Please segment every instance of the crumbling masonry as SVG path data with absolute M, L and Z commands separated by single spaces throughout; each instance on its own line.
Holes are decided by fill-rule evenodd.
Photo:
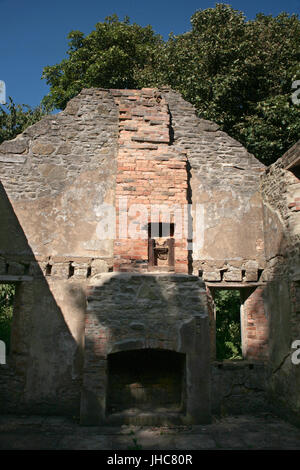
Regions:
M 205 423 L 210 421 L 211 413 L 251 411 L 273 406 L 294 417 L 300 418 L 300 367 L 291 362 L 292 342 L 300 338 L 300 215 L 300 147 L 299 142 L 268 169 L 239 143 L 220 130 L 214 123 L 198 118 L 193 107 L 171 89 L 114 90 L 86 89 L 70 101 L 63 112 L 43 118 L 16 138 L 0 144 L 0 215 L 0 283 L 16 283 L 16 289 L 10 354 L 5 365 L 0 366 L 0 411 L 80 415 L 81 424 L 124 423 Z M 219 363 L 215 360 L 215 326 L 214 291 L 221 289 L 239 289 L 242 298 L 241 319 L 243 361 Z M 115 212 L 108 230 L 110 236 L 102 237 L 106 210 Z M 154 205 L 174 212 L 166 222 L 162 213 L 152 214 Z

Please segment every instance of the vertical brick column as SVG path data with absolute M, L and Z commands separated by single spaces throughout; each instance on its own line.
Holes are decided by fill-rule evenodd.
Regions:
M 243 311 L 243 332 L 244 354 L 246 359 L 251 360 L 264 360 L 268 358 L 268 321 L 265 313 L 263 295 L 264 287 L 258 287 L 253 290 L 249 290 L 244 296 Z
M 166 102 L 155 89 L 144 89 L 140 90 L 111 90 L 119 109 L 119 148 L 117 162 L 116 204 L 117 215 L 116 226 L 117 234 L 114 246 L 114 271 L 140 271 L 148 268 L 148 239 L 147 224 L 151 222 L 164 222 L 161 218 L 157 220 L 151 220 L 151 205 L 164 205 L 172 208 L 176 205 L 180 205 L 182 212 L 187 202 L 187 190 L 188 186 L 186 164 L 186 157 L 178 154 L 172 147 L 170 139 L 170 116 Z M 129 208 L 136 204 L 141 204 L 148 214 L 146 223 L 143 228 L 145 237 L 131 238 L 127 231 L 126 239 L 121 234 L 124 224 L 120 204 L 120 200 L 126 198 L 127 206 L 124 210 L 127 214 L 127 228 L 139 215 Z M 188 256 L 186 234 L 179 238 L 175 238 L 175 271 L 188 273 Z
M 207 287 L 206 286 L 207 301 L 208 313 L 209 323 L 210 345 L 210 355 L 211 361 L 215 361 L 216 359 L 216 326 L 215 309 L 215 305 L 213 297 L 211 290 Z

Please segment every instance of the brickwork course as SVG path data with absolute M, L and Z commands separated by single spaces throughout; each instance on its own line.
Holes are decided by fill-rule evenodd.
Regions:
M 170 114 L 166 102 L 159 93 L 155 93 L 152 89 L 133 92 L 121 91 L 113 92 L 119 109 L 119 144 L 116 193 L 117 199 L 126 197 L 129 212 L 132 204 L 142 204 L 149 215 L 147 224 L 151 222 L 151 205 L 167 205 L 171 208 L 177 204 L 181 207 L 187 203 L 187 185 L 186 156 L 178 154 L 170 145 Z M 116 270 L 131 270 L 135 260 L 140 261 L 146 261 L 148 257 L 148 246 L 147 239 L 130 239 L 123 240 L 116 238 L 114 246 L 114 261 Z M 176 256 L 175 265 L 175 272 L 188 272 L 188 262 L 187 241 L 184 237 L 174 243 Z M 135 213 L 127 219 L 128 226 L 134 219 Z M 116 228 L 118 234 L 120 221 L 118 216 Z M 162 219 L 158 217 L 157 222 L 162 222 Z M 117 204 L 118 214 L 120 208 Z

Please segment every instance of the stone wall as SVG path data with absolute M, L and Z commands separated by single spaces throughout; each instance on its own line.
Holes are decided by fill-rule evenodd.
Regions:
M 55 281 L 47 281 L 42 277 L 30 282 L 25 281 L 17 284 L 11 340 L 11 350 L 7 360 L 7 365 L 0 369 L 1 390 L 0 395 L 0 412 L 16 411 L 20 413 L 63 414 L 78 414 L 80 399 L 80 392 L 82 377 L 85 303 L 85 292 L 81 282 L 63 280 Z
M 98 423 L 105 409 L 104 375 L 107 355 L 119 348 L 154 348 L 182 352 L 188 356 L 188 377 L 199 377 L 198 366 L 202 363 L 203 381 L 209 386 L 209 370 L 200 357 L 206 358 L 209 334 L 206 330 L 207 316 L 202 322 L 203 307 L 207 299 L 203 283 L 217 287 L 257 288 L 257 293 L 269 281 L 268 274 L 272 268 L 272 255 L 265 272 L 263 222 L 263 213 L 259 188 L 259 177 L 265 168 L 237 142 L 224 133 L 213 123 L 198 118 L 193 107 L 171 90 L 144 89 L 139 91 L 90 89 L 83 91 L 69 103 L 63 112 L 45 118 L 27 129 L 15 139 L 0 144 L 0 208 L 2 223 L 0 234 L 0 282 L 16 282 L 19 287 L 15 306 L 11 356 L 8 365 L 0 370 L 2 409 L 13 403 L 25 412 L 47 412 L 78 413 L 82 382 L 84 391 L 81 405 L 83 420 L 89 420 L 95 405 Z M 193 203 L 193 251 L 187 249 L 188 235 L 175 239 L 175 271 L 184 273 L 193 272 L 198 277 L 174 278 L 171 273 L 166 278 L 153 276 L 149 286 L 141 273 L 137 285 L 132 277 L 125 283 L 111 271 L 138 269 L 147 256 L 145 240 L 100 239 L 97 230 L 103 219 L 102 204 L 117 205 L 116 196 L 126 196 L 130 203 L 178 205 Z M 258 360 L 266 350 L 266 321 L 260 297 L 251 307 L 249 300 L 248 341 L 257 347 L 251 357 Z M 206 399 L 200 401 L 197 387 L 191 380 L 188 384 L 191 396 L 188 402 L 196 416 L 204 416 Z M 265 223 L 265 229 L 276 242 L 282 216 L 269 210 L 270 203 L 264 205 L 271 214 L 272 224 Z M 94 382 L 93 364 L 98 374 L 99 383 Z M 142 295 L 137 299 L 132 283 Z M 288 208 L 293 215 L 298 207 L 294 205 Z M 88 289 L 88 310 L 86 314 L 86 289 Z M 117 234 L 121 222 L 117 216 Z M 274 248 L 267 243 L 266 251 Z M 207 398 L 207 387 L 203 392 Z
M 193 237 L 197 243 L 193 250 L 193 264 L 194 272 L 203 271 L 203 280 L 210 282 L 227 282 L 258 281 L 260 270 L 264 269 L 264 257 L 262 211 L 262 203 L 259 191 L 259 177 L 266 168 L 238 142 L 220 130 L 215 123 L 198 118 L 192 105 L 184 101 L 180 95 L 171 90 L 163 90 L 163 95 L 168 103 L 171 116 L 171 123 L 173 131 L 173 146 L 180 153 L 186 153 L 190 168 L 190 175 L 191 197 L 194 213 L 194 230 Z M 196 214 L 196 205 L 198 205 L 198 214 Z
M 113 241 L 99 240 L 96 231 L 101 215 L 99 208 L 104 202 L 114 204 L 115 194 L 116 158 L 118 131 L 118 111 L 111 94 L 108 90 L 91 90 L 83 91 L 67 105 L 65 111 L 45 118 L 27 129 L 14 140 L 0 144 L 0 170 L 1 176 L 0 199 L 1 224 L 0 239 L 0 282 L 15 282 L 18 287 L 14 309 L 11 353 L 8 358 L 8 365 L 0 369 L 1 379 L 6 385 L 1 388 L 1 410 L 7 410 L 10 404 L 20 411 L 48 413 L 79 413 L 80 394 L 82 373 L 86 281 L 98 273 L 112 269 L 113 253 Z
M 269 395 L 279 410 L 300 422 L 300 404 L 299 400 L 300 378 L 300 367 L 292 363 L 291 356 L 294 351 L 291 347 L 293 341 L 300 339 L 299 297 L 300 271 L 300 217 L 297 205 L 297 199 L 300 195 L 300 181 L 292 170 L 294 165 L 300 162 L 299 141 L 281 158 L 268 168 L 262 179 L 262 193 L 264 201 L 264 214 L 266 265 L 264 277 L 267 282 L 265 297 L 270 315 L 270 380 L 268 386 Z
M 115 195 L 116 157 L 118 130 L 118 115 L 117 108 L 109 90 L 83 90 L 77 97 L 70 101 L 63 112 L 43 118 L 41 121 L 28 128 L 14 140 L 5 142 L 0 145 L 0 165 L 1 181 L 15 213 L 30 245 L 31 251 L 37 256 L 69 256 L 71 262 L 74 257 L 82 257 L 111 259 L 112 255 L 112 242 L 99 240 L 96 233 L 97 224 L 100 219 L 99 206 L 104 203 L 114 204 Z M 0 236 L 0 253 L 17 254 L 19 246 L 12 242 L 9 233 L 11 224 L 5 223 Z
M 63 112 L 43 119 L 26 130 L 14 140 L 3 143 L 0 147 L 0 161 L 1 181 L 34 254 L 47 257 L 64 256 L 66 261 L 73 262 L 76 257 L 86 258 L 86 265 L 93 259 L 107 260 L 109 269 L 112 262 L 113 240 L 99 240 L 96 230 L 102 214 L 99 208 L 102 203 L 114 204 L 116 177 L 118 181 L 117 193 L 147 205 L 151 193 L 151 202 L 170 205 L 193 203 L 194 228 L 193 263 L 194 274 L 203 271 L 203 279 L 208 282 L 257 282 L 264 265 L 262 211 L 258 180 L 264 167 L 236 141 L 220 130 L 216 124 L 198 118 L 193 107 L 178 94 L 170 90 L 145 89 L 141 92 L 113 90 L 90 89 L 83 91 L 69 103 Z M 186 269 L 186 237 L 177 248 L 179 265 Z M 11 253 L 8 234 L 3 230 L 0 235 L 1 252 Z M 140 247 L 141 258 L 145 257 L 145 247 Z M 118 244 L 113 247 L 117 256 Z
M 267 369 L 264 364 L 250 361 L 229 361 L 220 363 L 216 362 L 212 363 L 212 412 L 217 415 L 224 416 L 233 414 L 234 415 L 262 412 L 270 411 L 272 408 L 268 402 L 266 390 L 269 377 Z

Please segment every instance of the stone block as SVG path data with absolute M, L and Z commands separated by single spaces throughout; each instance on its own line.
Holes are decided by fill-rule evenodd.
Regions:
M 7 154 L 5 153 L 19 154 L 23 154 L 28 148 L 28 140 L 19 138 L 14 140 L 8 141 L 3 142 L 0 146 L 0 153 Z
M 72 146 L 70 144 L 64 143 L 60 145 L 57 151 L 57 154 L 66 155 L 67 155 L 72 153 Z
M 108 266 L 107 262 L 103 260 L 97 259 L 98 260 L 93 260 L 91 264 L 91 276 L 93 276 L 99 273 L 103 273 L 108 272 Z
M 203 277 L 204 281 L 210 281 L 212 282 L 217 281 L 221 281 L 221 274 L 219 270 L 217 271 L 213 271 L 209 272 L 205 271 L 203 274 Z
M 248 282 L 257 282 L 258 278 L 258 270 L 256 269 L 247 269 L 245 273 L 245 280 Z
M 77 278 L 87 278 L 88 271 L 88 267 L 79 266 L 77 265 L 76 267 L 75 263 L 73 263 L 74 269 L 74 277 Z
M 238 269 L 231 269 L 231 270 L 224 272 L 223 280 L 225 281 L 232 282 L 241 282 L 242 280 L 242 271 Z
M 69 101 L 66 107 L 64 112 L 70 115 L 76 115 L 79 109 L 79 105 L 77 101 L 73 100 Z
M 20 264 L 16 262 L 9 262 L 8 267 L 8 274 L 11 275 L 23 275 L 24 273 L 24 265 Z
M 0 163 L 25 163 L 27 159 L 26 158 L 25 156 L 21 155 L 1 155 L 0 153 Z
M 257 262 L 258 261 L 252 260 L 250 260 L 245 263 L 244 268 L 247 270 L 254 270 L 259 268 L 259 266 Z
M 6 274 L 6 261 L 4 259 L 0 259 L 0 275 L 2 275 Z
M 53 153 L 55 149 L 55 148 L 52 144 L 45 142 L 36 141 L 32 146 L 32 152 L 37 155 L 49 155 Z
M 272 279 L 272 275 L 271 270 L 267 269 L 265 269 L 262 273 L 260 279 L 262 282 L 266 282 L 271 280 Z
M 51 277 L 56 277 L 66 279 L 69 277 L 69 264 L 65 263 L 56 263 L 54 264 L 53 264 L 51 272 Z

